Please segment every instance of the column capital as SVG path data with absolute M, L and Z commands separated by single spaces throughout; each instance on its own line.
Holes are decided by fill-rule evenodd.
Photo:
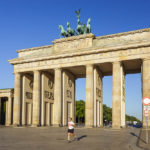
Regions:
M 38 70 L 34 70 L 33 73 L 35 73 L 39 72 L 40 73 L 42 71 Z
M 21 75 L 21 72 L 15 72 L 12 74 L 17 75 Z
M 94 64 L 87 64 L 86 67 L 94 67 Z
M 59 70 L 62 71 L 62 68 L 54 68 L 55 71 Z
M 143 57 L 142 62 L 149 60 L 150 60 L 150 58 L 144 58 Z
M 122 61 L 116 61 L 112 62 L 112 64 L 121 64 L 122 66 Z

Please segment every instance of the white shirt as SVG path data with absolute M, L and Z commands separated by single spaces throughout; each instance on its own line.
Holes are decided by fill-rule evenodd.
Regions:
M 74 123 L 75 122 L 71 121 L 69 122 L 68 123 L 68 128 L 70 129 L 74 129 Z

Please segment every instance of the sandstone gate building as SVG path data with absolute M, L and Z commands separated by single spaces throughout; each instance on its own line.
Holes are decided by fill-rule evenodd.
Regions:
M 142 77 L 142 97 L 150 97 L 150 28 L 140 30 L 104 36 L 96 37 L 92 34 L 81 35 L 54 40 L 52 45 L 19 50 L 18 53 L 18 57 L 9 61 L 14 67 L 15 82 L 14 89 L 14 100 L 10 98 L 7 98 L 8 105 L 6 110 L 7 114 L 7 125 L 11 124 L 16 125 L 50 126 L 51 125 L 56 126 L 63 125 L 63 126 L 67 125 L 67 119 L 69 115 L 75 120 L 75 81 L 77 78 L 86 77 L 85 124 L 86 127 L 103 127 L 103 110 L 102 106 L 103 102 L 103 93 L 102 78 L 108 75 L 112 75 L 113 79 L 112 106 L 112 127 L 115 128 L 125 127 L 125 75 L 131 73 L 141 73 Z M 143 115 L 143 124 L 145 125 L 145 119 Z

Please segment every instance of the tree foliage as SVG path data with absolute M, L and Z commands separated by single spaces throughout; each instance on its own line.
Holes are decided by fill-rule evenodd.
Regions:
M 131 121 L 134 122 L 132 121 L 142 122 L 140 120 L 133 116 L 126 115 L 126 121 Z
M 107 105 L 103 104 L 103 120 L 112 121 L 112 109 L 111 108 L 106 106 Z
M 83 123 L 85 119 L 85 101 L 81 100 L 77 101 L 76 102 L 76 122 L 81 123 Z M 111 121 L 112 121 L 112 108 L 109 107 L 104 104 L 103 105 L 103 120 L 107 120 L 108 122 Z M 126 115 L 126 121 L 136 121 L 140 122 L 140 120 L 133 116 Z
M 83 122 L 84 122 L 85 116 L 85 101 L 81 100 L 77 101 L 76 102 L 76 122 L 80 123 Z

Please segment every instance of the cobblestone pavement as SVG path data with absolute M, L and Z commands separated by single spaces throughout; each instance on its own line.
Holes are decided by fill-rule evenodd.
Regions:
M 41 127 L 34 128 L 30 127 L 17 127 L 19 128 L 11 127 L 3 127 L 5 128 L 0 128 L 0 150 L 136 150 L 140 149 L 136 146 L 139 139 L 140 129 L 130 128 L 118 130 L 107 128 L 93 128 L 89 129 L 83 128 L 77 128 L 76 127 L 75 132 L 78 138 L 78 141 L 73 141 L 70 143 L 67 142 L 67 128 Z

